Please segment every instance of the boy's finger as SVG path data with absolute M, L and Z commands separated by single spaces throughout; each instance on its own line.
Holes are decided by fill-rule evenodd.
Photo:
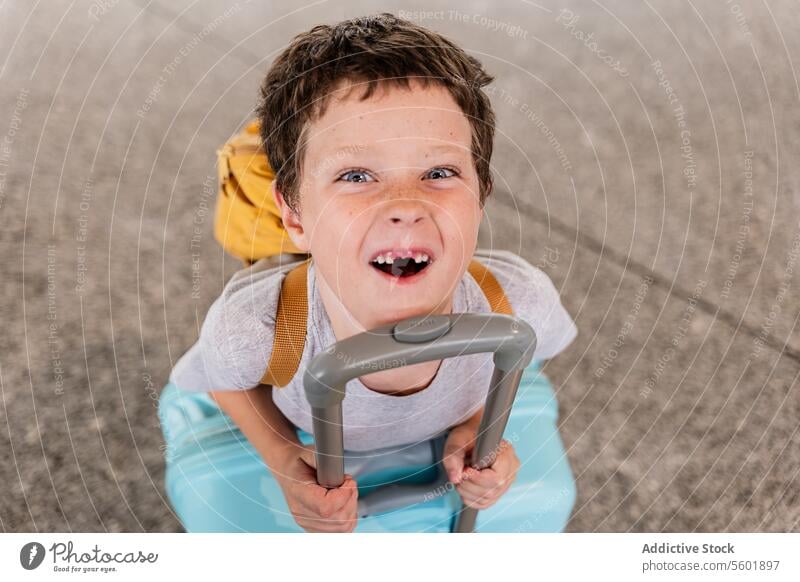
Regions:
M 504 485 L 507 486 L 514 482 L 518 471 L 521 465 L 515 454 L 499 456 L 498 461 L 491 467 L 491 470 L 495 471 L 498 477 L 499 477 L 504 481 Z
M 487 509 L 489 507 L 494 504 L 494 501 L 488 501 L 484 499 L 479 499 L 475 500 L 464 501 L 464 504 L 479 510 Z
M 315 483 L 303 487 L 302 494 L 297 496 L 296 500 L 307 513 L 308 515 L 317 516 L 321 514 L 325 503 L 325 498 L 327 490 Z
M 482 487 L 487 488 L 497 485 L 500 478 L 499 473 L 492 468 L 487 468 L 479 470 L 469 466 L 464 473 L 464 482 L 472 483 Z
M 473 489 L 467 489 L 466 484 L 457 485 L 457 490 L 462 500 L 465 504 L 476 503 L 483 503 L 494 499 L 498 495 L 494 492 L 479 488 L 475 488 L 474 484 L 472 484 Z
M 305 510 L 314 515 L 320 515 L 327 510 L 330 513 L 336 510 L 348 500 L 353 495 L 351 487 L 344 488 L 328 489 L 319 485 L 315 482 L 304 484 L 300 494 L 296 495 L 296 500 Z M 335 507 L 331 507 L 332 502 L 334 505 L 339 504 Z M 343 498 L 341 504 L 339 498 Z
M 484 491 L 479 493 L 469 492 L 461 492 L 462 501 L 469 504 L 484 503 L 490 500 L 491 495 Z
M 451 482 L 458 483 L 461 478 L 469 439 L 461 433 L 454 432 L 449 435 L 443 451 L 443 464 L 446 471 Z
M 351 479 L 345 481 L 340 487 L 333 489 L 327 490 L 326 497 L 332 511 L 337 512 L 341 510 L 352 501 L 353 497 L 357 495 L 357 489 L 355 486 L 355 481 Z
M 350 496 L 357 495 L 358 490 L 357 487 L 357 482 L 349 474 L 345 474 L 343 483 L 337 488 L 340 490 L 350 492 Z
M 356 481 L 350 477 L 346 477 L 346 479 L 341 488 L 349 492 L 349 496 L 346 496 L 346 500 L 342 506 L 344 508 L 349 504 L 358 499 L 358 490 Z
M 313 516 L 309 516 L 301 518 L 302 522 L 300 524 L 306 531 L 332 533 L 346 530 L 343 527 L 343 520 L 328 518 L 321 518 Z M 352 522 L 346 531 L 352 530 Z
M 509 442 L 506 446 L 502 447 L 491 466 L 494 469 L 501 473 L 509 471 L 517 459 L 516 454 L 511 444 Z
M 458 484 L 456 488 L 460 495 L 465 496 L 479 497 L 486 494 L 489 490 L 487 488 L 468 481 L 462 481 L 462 483 Z
M 448 478 L 451 482 L 456 483 L 460 482 L 463 468 L 463 457 L 460 458 L 456 455 L 452 455 L 443 459 L 443 464 L 448 476 Z

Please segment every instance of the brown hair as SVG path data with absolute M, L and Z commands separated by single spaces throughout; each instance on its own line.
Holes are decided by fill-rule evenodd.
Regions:
M 319 25 L 295 37 L 270 68 L 260 88 L 260 99 L 256 111 L 260 124 L 261 137 L 267 157 L 276 174 L 275 184 L 291 209 L 299 211 L 298 198 L 307 126 L 323 115 L 332 89 L 341 81 L 366 82 L 366 89 L 361 97 L 362 101 L 370 98 L 379 82 L 409 88 L 409 79 L 413 78 L 427 87 L 429 83 L 439 84 L 448 90 L 469 121 L 472 130 L 471 151 L 479 181 L 481 206 L 493 188 L 490 163 L 493 146 L 495 118 L 489 98 L 481 89 L 495 79 L 484 71 L 480 62 L 440 34 L 388 13 L 381 13 L 343 21 L 333 26 Z

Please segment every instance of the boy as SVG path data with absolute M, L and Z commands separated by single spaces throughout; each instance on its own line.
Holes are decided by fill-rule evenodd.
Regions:
M 489 303 L 466 269 L 474 253 L 485 200 L 493 187 L 490 169 L 495 116 L 482 88 L 493 80 L 473 57 L 434 32 L 386 13 L 314 28 L 298 36 L 276 60 L 263 82 L 258 114 L 265 151 L 276 174 L 272 193 L 292 243 L 313 258 L 308 269 L 308 330 L 299 370 L 330 344 L 376 326 L 415 315 L 458 312 L 490 312 Z M 350 474 L 341 487 L 328 490 L 316 485 L 313 448 L 299 445 L 297 426 L 311 433 L 311 417 L 299 373 L 282 389 L 260 384 L 273 346 L 277 302 L 287 268 L 282 266 L 233 279 L 210 308 L 197 343 L 177 362 L 170 380 L 183 389 L 209 391 L 255 447 L 280 484 L 296 522 L 307 531 L 351 531 L 356 527 L 357 488 Z M 349 383 L 343 409 L 345 450 L 361 451 L 422 441 L 449 429 L 443 465 L 466 505 L 480 509 L 491 506 L 511 485 L 520 462 L 506 440 L 491 467 L 477 472 L 463 461 L 473 446 L 492 369 L 490 355 L 482 354 L 375 372 Z M 552 357 L 570 344 L 577 332 L 548 276 L 510 252 L 497 252 L 483 262 L 502 286 L 516 315 L 530 322 L 537 334 L 536 360 Z

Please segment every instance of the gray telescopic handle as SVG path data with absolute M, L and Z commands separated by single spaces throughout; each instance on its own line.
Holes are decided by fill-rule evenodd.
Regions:
M 523 320 L 505 314 L 457 314 L 413 317 L 394 324 L 387 324 L 337 342 L 311 360 L 304 374 L 304 386 L 306 397 L 312 409 L 318 484 L 328 488 L 340 487 L 344 479 L 344 461 L 342 407 L 347 382 L 367 374 L 423 362 L 479 353 L 493 353 L 495 368 L 478 434 L 472 465 L 480 469 L 492 464 L 505 428 L 522 372 L 531 362 L 536 344 L 536 336 L 532 327 Z M 476 513 L 472 508 L 463 508 L 455 531 L 472 531 Z

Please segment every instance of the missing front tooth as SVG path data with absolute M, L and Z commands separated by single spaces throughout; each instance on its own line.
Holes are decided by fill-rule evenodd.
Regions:
M 423 270 L 429 265 L 428 261 L 415 262 L 414 258 L 394 258 L 391 263 L 386 262 L 382 263 L 375 261 L 371 263 L 373 267 L 386 273 L 396 277 L 406 277 L 411 276 Z

